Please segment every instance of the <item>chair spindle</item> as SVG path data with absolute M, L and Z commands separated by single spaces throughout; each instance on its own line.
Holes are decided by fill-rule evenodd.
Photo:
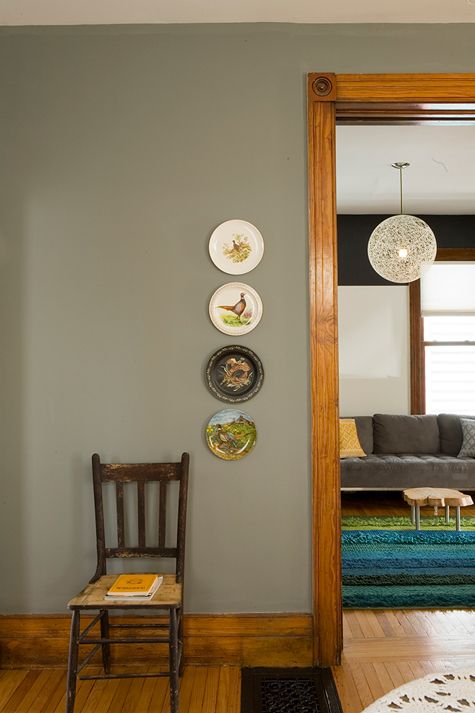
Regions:
M 139 547 L 145 547 L 145 527 L 146 529 L 145 520 L 145 484 L 142 480 L 137 482 L 138 508 L 138 541 Z
M 122 482 L 116 482 L 116 497 L 117 519 L 117 527 L 118 547 L 121 548 L 125 547 L 125 534 L 124 519 L 124 487 Z

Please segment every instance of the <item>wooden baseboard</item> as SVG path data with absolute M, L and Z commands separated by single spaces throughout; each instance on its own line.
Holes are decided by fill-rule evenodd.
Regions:
M 312 619 L 310 614 L 242 614 L 204 615 L 189 614 L 185 616 L 185 659 L 188 664 L 217 665 L 300 667 L 312 665 Z M 0 615 L 0 668 L 66 667 L 70 619 L 69 615 Z M 139 645 L 117 645 L 112 647 L 115 661 L 122 666 L 143 661 L 157 660 L 157 645 Z M 122 623 L 134 621 L 132 617 L 118 617 Z M 90 617 L 83 617 L 82 622 L 85 626 Z M 147 621 L 141 617 L 139 621 Z

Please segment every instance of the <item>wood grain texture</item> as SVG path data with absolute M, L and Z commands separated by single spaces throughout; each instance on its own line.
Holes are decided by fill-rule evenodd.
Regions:
M 101 576 L 95 583 L 90 583 L 76 596 L 68 602 L 68 607 L 72 609 L 78 608 L 99 609 L 107 604 L 107 608 L 127 609 L 127 607 L 138 608 L 145 608 L 179 606 L 182 598 L 182 585 L 177 583 L 175 575 L 163 575 L 163 582 L 152 597 L 148 600 L 144 601 L 119 600 L 106 598 L 107 592 L 114 583 L 117 578 L 116 574 Z
M 312 442 L 312 532 L 313 554 L 312 558 L 314 663 L 329 666 L 338 662 L 342 646 L 341 600 L 339 468 L 338 447 L 338 361 L 337 306 L 335 134 L 336 120 L 362 123 L 400 123 L 407 118 L 416 123 L 430 123 L 437 116 L 451 115 L 452 120 L 458 114 L 463 121 L 475 120 L 475 74 L 334 74 L 314 71 L 307 76 L 308 118 L 309 260 Z
M 473 505 L 473 501 L 471 496 L 452 489 L 426 487 L 408 489 L 403 491 L 404 500 L 411 505 L 438 507 L 450 506 L 455 507 L 459 506 L 462 507 Z
M 187 664 L 220 664 L 255 666 L 305 667 L 312 664 L 312 617 L 307 614 L 240 615 L 184 615 L 185 657 Z M 69 636 L 70 617 L 66 615 L 42 615 L 36 616 L 0 616 L 0 669 L 14 668 L 66 667 Z M 157 657 L 157 645 L 142 644 L 136 648 L 129 645 L 116 645 L 112 647 L 113 663 L 119 664 L 121 668 L 132 665 L 129 661 L 148 663 Z M 111 623 L 137 623 L 137 617 L 111 617 Z M 112 636 L 137 636 L 137 630 L 112 630 Z M 83 627 L 93 618 L 85 615 L 80 619 Z M 158 621 L 147 616 L 140 618 L 140 622 Z
M 101 476 L 103 481 L 120 482 L 124 483 L 138 480 L 151 481 L 161 479 L 178 480 L 180 476 L 180 463 L 166 463 L 108 464 L 101 463 Z
M 421 313 L 421 298 L 420 279 L 409 284 L 410 340 L 410 373 L 411 395 L 411 414 L 425 414 L 425 369 L 423 339 L 423 323 Z
M 452 248 L 438 248 L 436 257 L 436 261 L 450 261 L 454 262 L 473 261 L 475 262 L 475 248 L 459 248 L 456 247 Z
M 464 103 L 473 104 L 475 100 L 475 74 L 471 73 L 457 74 L 417 74 L 336 74 L 337 101 L 346 102 L 368 102 L 416 103 L 420 105 L 431 103 Z
M 379 696 L 415 678 L 440 671 L 475 666 L 475 612 L 460 610 L 374 610 L 346 610 L 344 614 L 345 649 L 341 665 L 332 668 L 344 713 L 359 713 Z M 169 713 L 169 688 L 167 679 L 139 679 L 131 681 L 79 681 L 75 713 Z M 0 670 L 0 713 L 11 713 L 18 710 L 30 710 L 36 713 L 64 713 L 65 672 L 58 670 Z M 180 713 L 237 713 L 240 709 L 240 672 L 237 666 L 186 667 L 183 681 Z M 229 632 L 237 626 L 232 617 L 226 617 Z M 311 633 L 311 621 L 307 616 L 307 630 Z M 261 621 L 258 628 L 266 629 L 265 621 Z M 281 622 L 283 630 L 286 618 L 282 617 Z M 44 627 L 44 622 L 36 621 L 37 625 Z M 28 622 L 22 620 L 23 630 Z
M 344 713 L 358 713 L 380 696 L 405 683 L 430 673 L 454 670 L 475 665 L 475 649 L 473 642 L 475 631 L 475 612 L 460 610 L 373 610 L 346 610 L 344 614 L 345 646 L 341 667 L 332 668 Z
M 309 87 L 308 125 L 309 177 L 309 250 L 311 381 L 312 407 L 312 475 L 313 489 L 312 508 L 314 648 L 314 664 L 326 666 L 338 663 L 342 645 L 341 610 L 340 511 L 340 481 L 338 443 L 338 399 L 339 391 L 338 368 L 337 308 L 336 199 L 335 139 L 336 135 L 334 102 L 316 100 L 312 89 L 313 75 Z
M 137 679 L 132 681 L 79 681 L 75 708 L 75 713 L 169 713 L 169 687 L 166 679 Z M 190 667 L 185 670 L 181 685 L 180 713 L 238 713 L 240 709 L 240 671 L 238 667 Z M 65 701 L 64 695 L 65 683 L 65 675 L 60 671 L 25 671 L 21 680 L 17 671 L 8 671 L 0 682 L 0 707 L 0 713 L 63 713 Z
M 475 118 L 472 105 L 464 103 L 412 103 L 382 102 L 373 103 L 369 101 L 347 102 L 339 101 L 336 106 L 337 122 L 344 124 L 358 124 L 362 123 L 371 124 L 407 124 L 470 125 L 475 125 Z
M 401 492 L 376 492 L 360 491 L 362 492 L 342 493 L 342 516 L 379 516 L 408 517 L 408 511 L 407 506 L 404 501 Z M 468 516 L 475 517 L 475 506 L 471 505 L 464 510 L 464 516 Z M 428 516 L 432 517 L 434 513 L 429 510 L 427 512 Z

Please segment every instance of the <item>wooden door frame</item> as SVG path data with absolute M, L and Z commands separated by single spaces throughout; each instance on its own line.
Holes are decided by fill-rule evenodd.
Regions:
M 309 197 L 309 274 L 310 296 L 312 502 L 312 601 L 314 664 L 324 666 L 340 664 L 342 644 L 340 525 L 341 508 L 338 439 L 338 406 L 339 392 L 338 369 L 337 296 L 336 170 L 335 153 L 337 123 L 423 123 L 475 123 L 475 74 L 339 74 L 314 72 L 308 75 L 308 175 Z

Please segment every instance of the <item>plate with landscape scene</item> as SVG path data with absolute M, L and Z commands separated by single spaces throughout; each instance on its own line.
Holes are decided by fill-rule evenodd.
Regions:
M 253 225 L 247 221 L 234 219 L 226 221 L 219 225 L 212 234 L 209 243 L 209 253 L 214 264 L 221 270 L 229 274 L 244 274 L 254 269 L 262 259 L 264 251 L 264 242 L 260 231 Z
M 238 460 L 248 455 L 255 446 L 257 435 L 255 424 L 251 417 L 242 411 L 235 409 L 224 409 L 213 415 L 209 421 L 206 428 L 206 438 L 208 446 L 212 453 L 224 460 Z
M 262 300 L 256 291 L 246 283 L 232 282 L 219 287 L 212 296 L 209 305 L 209 313 L 211 321 L 217 329 L 226 334 L 233 335 L 243 335 L 253 330 L 258 324 L 262 316 L 263 309 Z
M 264 376 L 262 364 L 258 356 L 250 349 L 236 345 L 224 347 L 218 350 L 210 357 L 206 370 L 206 379 L 209 390 L 220 400 L 235 403 L 246 401 L 253 397 L 261 388 Z

